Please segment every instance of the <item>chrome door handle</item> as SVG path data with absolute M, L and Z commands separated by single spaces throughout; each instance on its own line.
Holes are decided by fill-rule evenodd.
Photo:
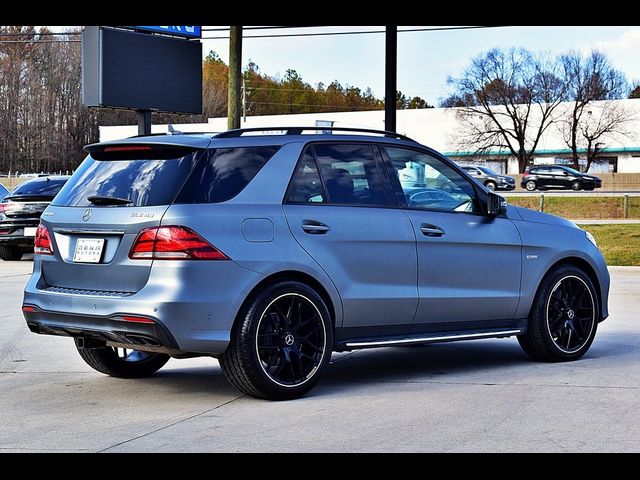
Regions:
M 317 222 L 306 221 L 302 223 L 302 228 L 306 233 L 313 234 L 324 234 L 330 231 L 330 227 L 324 224 Z
M 434 225 L 428 224 L 422 224 L 421 226 L 421 230 L 424 235 L 428 237 L 441 237 L 445 235 L 445 231 L 441 229 L 441 228 Z

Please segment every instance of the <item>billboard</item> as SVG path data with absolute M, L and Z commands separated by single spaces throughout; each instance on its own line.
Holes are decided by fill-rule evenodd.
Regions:
M 181 36 L 187 38 L 201 38 L 202 31 L 201 30 L 201 26 L 135 26 L 126 28 L 132 28 L 138 30 L 142 30 L 156 33 L 160 33 L 177 36 Z
M 123 108 L 128 109 L 176 113 L 198 114 L 202 112 L 202 43 L 104 27 L 93 27 L 89 26 L 84 29 L 82 37 L 83 103 L 91 107 Z

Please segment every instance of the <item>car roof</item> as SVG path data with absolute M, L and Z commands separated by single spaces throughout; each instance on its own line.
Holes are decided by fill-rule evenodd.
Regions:
M 85 151 L 91 151 L 97 148 L 103 147 L 129 145 L 155 145 L 179 147 L 188 147 L 198 149 L 249 146 L 280 146 L 290 143 L 327 141 L 354 142 L 388 143 L 410 146 L 417 146 L 417 142 L 401 135 L 388 132 L 365 129 L 334 128 L 328 127 L 270 127 L 262 129 L 250 129 L 231 131 L 218 134 L 205 133 L 199 134 L 165 134 L 133 137 L 89 145 L 85 147 Z M 303 134 L 302 131 L 315 131 L 315 134 Z M 326 132 L 328 131 L 343 132 L 338 135 Z

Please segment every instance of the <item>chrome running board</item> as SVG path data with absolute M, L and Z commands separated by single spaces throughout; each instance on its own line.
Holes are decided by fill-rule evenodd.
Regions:
M 359 348 L 368 348 L 389 346 L 426 343 L 447 342 L 462 340 L 467 340 L 491 338 L 502 338 L 525 333 L 525 329 L 512 329 L 508 330 L 499 330 L 471 333 L 421 336 L 411 337 L 393 338 L 365 341 L 351 341 L 344 344 L 346 348 L 358 349 Z

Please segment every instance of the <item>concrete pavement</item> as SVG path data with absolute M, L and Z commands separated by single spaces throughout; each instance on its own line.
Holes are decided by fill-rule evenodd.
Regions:
M 241 395 L 226 383 L 215 359 L 173 360 L 153 378 L 135 381 L 113 379 L 94 372 L 80 360 L 70 339 L 33 335 L 27 329 L 20 313 L 21 293 L 31 267 L 30 261 L 0 263 L 0 452 L 59 451 L 114 452 L 204 451 L 219 452 L 252 451 L 268 452 L 305 451 L 551 451 L 640 451 L 640 327 L 637 319 L 640 308 L 640 268 L 612 268 L 611 318 L 602 325 L 591 351 L 582 361 L 568 364 L 540 364 L 528 360 L 514 339 L 382 349 L 335 355 L 327 376 L 306 399 L 282 403 L 258 401 Z

